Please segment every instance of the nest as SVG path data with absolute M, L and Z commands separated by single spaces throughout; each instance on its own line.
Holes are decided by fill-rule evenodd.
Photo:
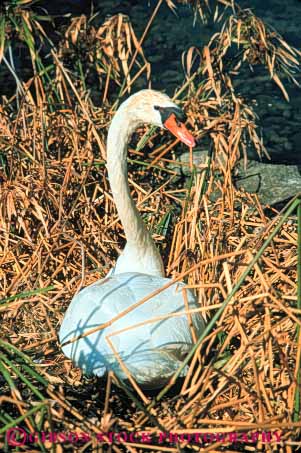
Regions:
M 2 388 L 1 433 L 17 425 L 27 437 L 23 449 L 42 452 L 53 447 L 53 438 L 34 438 L 36 432 L 73 432 L 75 436 L 56 443 L 56 451 L 74 451 L 192 451 L 229 452 L 258 450 L 292 452 L 300 435 L 300 338 L 301 291 L 296 282 L 300 276 L 300 201 L 295 198 L 282 213 L 261 204 L 255 196 L 236 190 L 231 174 L 240 155 L 246 155 L 246 143 L 252 143 L 260 154 L 266 151 L 256 127 L 256 118 L 250 106 L 234 91 L 228 71 L 222 64 L 226 49 L 235 40 L 252 43 L 240 55 L 241 62 L 249 57 L 249 63 L 264 62 L 285 95 L 285 90 L 276 70 L 295 64 L 296 54 L 276 33 L 272 35 L 248 10 L 232 17 L 202 52 L 191 49 L 183 58 L 187 78 L 175 95 L 187 112 L 193 134 L 208 150 L 207 162 L 196 167 L 190 154 L 188 181 L 169 168 L 181 150 L 177 141 L 152 128 L 138 130 L 129 147 L 129 178 L 132 195 L 160 250 L 169 276 L 186 282 L 197 294 L 200 307 L 208 326 L 188 357 L 189 372 L 182 382 L 175 377 L 158 394 L 147 393 L 137 386 L 125 385 L 110 373 L 105 380 L 87 379 L 61 353 L 57 340 L 57 333 L 68 304 L 76 292 L 106 275 L 124 246 L 125 238 L 110 192 L 105 165 L 105 143 L 108 126 L 119 100 L 114 94 L 117 86 L 121 97 L 149 67 L 141 47 L 147 33 L 138 41 L 130 24 L 121 17 L 109 18 L 100 29 L 89 29 L 89 21 L 83 17 L 73 21 L 62 39 L 59 53 L 52 52 L 56 76 L 48 92 L 38 76 L 22 84 L 22 103 L 18 92 L 11 100 L 4 98 L 0 108 L 1 204 L 1 305 L 0 376 Z M 89 65 L 95 66 L 102 92 L 102 106 L 95 106 L 83 81 L 69 74 L 74 61 L 63 60 L 82 35 L 89 36 Z M 199 68 L 192 73 L 192 63 L 201 56 Z M 269 432 L 272 438 L 268 439 L 261 435 Z

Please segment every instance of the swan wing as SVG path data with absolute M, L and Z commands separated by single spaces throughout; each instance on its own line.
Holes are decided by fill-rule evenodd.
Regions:
M 88 374 L 92 373 L 100 376 L 104 374 L 106 370 L 111 369 L 124 380 L 125 375 L 121 369 L 116 356 L 118 355 L 137 381 L 144 384 L 148 378 L 150 385 L 164 375 L 171 376 L 178 367 L 181 359 L 191 348 L 193 344 L 190 327 L 182 293 L 184 287 L 183 283 L 173 285 L 158 294 L 121 317 L 122 312 L 168 283 L 170 279 L 137 273 L 125 273 L 113 275 L 85 288 L 75 296 L 68 308 L 59 333 L 61 344 L 76 336 L 84 334 L 89 330 L 106 323 L 105 328 L 91 334 L 73 343 L 63 346 L 64 353 L 69 357 Z M 198 314 L 193 316 L 193 323 L 197 332 L 203 328 L 202 318 Z M 198 308 L 192 292 L 187 291 L 188 308 Z M 108 340 L 112 341 L 114 352 Z

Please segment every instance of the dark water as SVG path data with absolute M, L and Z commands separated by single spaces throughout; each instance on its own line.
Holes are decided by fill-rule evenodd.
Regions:
M 263 128 L 264 142 L 272 158 L 272 163 L 301 164 L 301 134 L 300 130 L 301 116 L 301 89 L 286 83 L 286 87 L 290 97 L 290 103 L 286 102 L 277 86 L 271 81 L 267 72 L 264 68 L 256 67 L 253 73 L 247 67 L 235 82 L 238 93 L 245 97 L 247 101 L 252 102 L 259 117 L 259 123 Z M 172 96 L 185 77 L 181 61 L 182 53 L 193 45 L 199 48 L 205 45 L 218 27 L 210 21 L 204 25 L 190 6 L 177 4 L 176 15 L 163 2 L 143 46 L 147 58 L 152 64 L 152 88 L 162 90 Z M 292 45 L 301 48 L 301 36 L 300 32 L 301 16 L 301 0 L 289 0 L 285 2 L 279 0 L 251 1 L 237 1 L 241 7 L 251 7 L 253 11 L 267 23 L 274 28 Z M 130 1 L 118 1 L 94 0 L 94 12 L 100 12 L 95 20 L 95 25 L 102 24 L 106 16 L 121 13 L 128 15 L 139 39 L 157 3 L 155 0 L 143 1 L 134 0 Z M 50 14 L 55 15 L 71 13 L 73 16 L 91 13 L 91 2 L 81 0 L 69 0 L 61 1 L 55 0 L 51 2 L 42 1 L 40 4 L 47 9 Z M 0 89 L 3 95 L 15 82 L 2 70 L 0 74 Z M 26 68 L 21 54 L 16 63 L 17 69 L 26 74 Z M 136 89 L 145 88 L 146 82 L 140 79 L 136 85 Z M 56 22 L 60 28 L 67 19 L 56 18 Z M 250 151 L 250 157 L 257 159 L 257 154 Z M 300 73 L 295 76 L 301 82 Z M 51 36 L 56 43 L 57 35 Z
M 300 130 L 301 118 L 301 89 L 290 83 L 285 84 L 287 90 L 290 97 L 290 104 L 285 101 L 278 87 L 271 81 L 266 69 L 257 66 L 252 71 L 246 67 L 235 82 L 238 93 L 251 103 L 259 117 L 258 123 L 262 127 L 265 145 L 274 163 L 296 164 L 301 165 L 301 134 Z M 193 46 L 201 48 L 208 42 L 212 35 L 220 26 L 209 20 L 207 24 L 203 24 L 198 15 L 195 14 L 192 8 L 186 5 L 177 4 L 176 16 L 167 6 L 163 3 L 144 44 L 145 53 L 152 65 L 152 88 L 166 91 L 170 96 L 180 86 L 185 76 L 182 65 L 181 60 L 184 51 Z M 238 1 L 239 6 L 243 8 L 251 8 L 253 12 L 270 26 L 275 28 L 290 45 L 301 48 L 301 36 L 300 32 L 301 16 L 301 2 L 297 0 L 289 0 L 285 2 L 277 0 L 263 1 Z M 120 12 L 128 14 L 139 36 L 142 32 L 157 2 L 153 1 L 145 2 L 107 2 L 99 1 L 97 2 L 104 15 Z M 257 153 L 250 149 L 249 158 L 258 159 Z M 297 80 L 301 83 L 300 74 L 296 74 Z M 264 157 L 262 161 L 271 162 Z

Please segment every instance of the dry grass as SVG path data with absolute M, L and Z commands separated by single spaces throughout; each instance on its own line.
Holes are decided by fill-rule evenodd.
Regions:
M 131 386 L 118 390 L 112 383 L 117 379 L 110 374 L 107 381 L 86 380 L 61 353 L 57 341 L 57 331 L 72 296 L 83 287 L 106 275 L 124 244 L 124 236 L 109 189 L 105 165 L 105 144 L 107 129 L 118 102 L 110 95 L 118 89 L 120 95 L 135 85 L 135 80 L 150 69 L 141 47 L 150 25 L 139 42 L 129 23 L 121 16 L 111 18 L 98 30 L 89 27 L 89 21 L 83 17 L 73 20 L 57 54 L 52 50 L 55 78 L 48 92 L 38 76 L 23 84 L 24 95 L 18 109 L 15 97 L 3 100 L 0 110 L 0 155 L 2 160 L 1 211 L 1 319 L 0 368 L 3 389 L 0 414 L 3 434 L 10 426 L 22 426 L 28 433 L 40 431 L 84 431 L 93 437 L 84 446 L 63 446 L 78 451 L 126 451 L 122 444 L 96 441 L 96 434 L 103 431 L 147 431 L 154 439 L 150 444 L 138 445 L 135 441 L 127 442 L 127 451 L 183 451 L 184 443 L 155 442 L 156 433 L 163 430 L 178 433 L 282 431 L 282 443 L 274 448 L 274 443 L 239 445 L 218 442 L 185 446 L 190 451 L 275 451 L 291 453 L 300 435 L 300 389 L 297 385 L 301 353 L 300 318 L 300 290 L 297 286 L 297 221 L 295 213 L 299 200 L 290 205 L 288 214 L 265 210 L 256 197 L 236 191 L 231 174 L 241 153 L 246 155 L 246 143 L 253 143 L 259 153 L 266 151 L 257 132 L 254 112 L 234 91 L 231 81 L 231 69 L 239 70 L 239 60 L 248 59 L 251 64 L 264 63 L 281 90 L 286 93 L 279 76 L 299 63 L 300 52 L 290 48 L 278 35 L 270 36 L 263 23 L 248 11 L 241 11 L 226 22 L 221 32 L 202 50 L 198 71 L 191 73 L 193 60 L 201 54 L 195 49 L 189 50 L 182 60 L 188 77 L 176 95 L 188 113 L 190 127 L 197 138 L 208 145 L 207 164 L 196 168 L 191 154 L 191 176 L 184 186 L 168 165 L 179 151 L 176 141 L 151 129 L 139 131 L 130 146 L 130 181 L 132 193 L 160 248 L 169 276 L 184 280 L 197 292 L 201 310 L 209 323 L 203 338 L 196 340 L 187 377 L 173 393 L 174 380 L 157 395 L 144 394 L 138 387 L 136 394 Z M 97 74 L 103 103 L 100 108 L 94 105 L 79 67 L 77 79 L 66 67 L 82 60 L 64 61 L 71 47 L 73 57 L 79 37 L 84 33 L 90 48 L 85 54 Z M 233 43 L 239 44 L 238 55 L 230 68 L 224 66 L 223 57 Z M 63 451 L 62 446 L 39 443 L 27 451 Z M 161 1 L 150 20 L 155 19 Z M 143 144 L 147 152 L 147 156 L 140 150 Z M 56 104 L 46 101 L 57 98 Z

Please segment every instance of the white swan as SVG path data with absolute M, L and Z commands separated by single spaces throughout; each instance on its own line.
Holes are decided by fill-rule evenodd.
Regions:
M 67 310 L 60 329 L 59 336 L 61 344 L 107 322 L 167 283 L 172 280 L 164 278 L 164 269 L 161 257 L 131 197 L 127 175 L 127 144 L 130 136 L 137 127 L 147 123 L 168 129 L 183 142 L 190 146 L 195 146 L 195 141 L 183 123 L 184 113 L 167 95 L 151 90 L 143 90 L 128 98 L 119 108 L 113 119 L 109 130 L 107 144 L 107 166 L 111 188 L 120 218 L 125 231 L 127 242 L 124 250 L 117 260 L 115 268 L 107 277 L 85 288 L 74 297 Z M 120 333 L 110 338 L 123 363 L 134 379 L 142 386 L 152 388 L 163 386 L 182 363 L 183 358 L 190 350 L 193 345 L 192 334 L 182 293 L 185 283 L 176 283 L 115 321 L 105 328 L 62 347 L 64 353 L 87 374 L 103 375 L 106 371 L 111 370 L 121 379 L 126 379 L 126 375 L 106 338 L 111 333 L 161 316 L 160 320 L 142 325 Z M 191 316 L 197 337 L 204 328 L 204 321 L 200 314 L 194 312 Z M 186 290 L 189 310 L 199 308 L 192 291 Z M 182 312 L 183 316 L 172 316 L 162 319 L 165 315 Z

